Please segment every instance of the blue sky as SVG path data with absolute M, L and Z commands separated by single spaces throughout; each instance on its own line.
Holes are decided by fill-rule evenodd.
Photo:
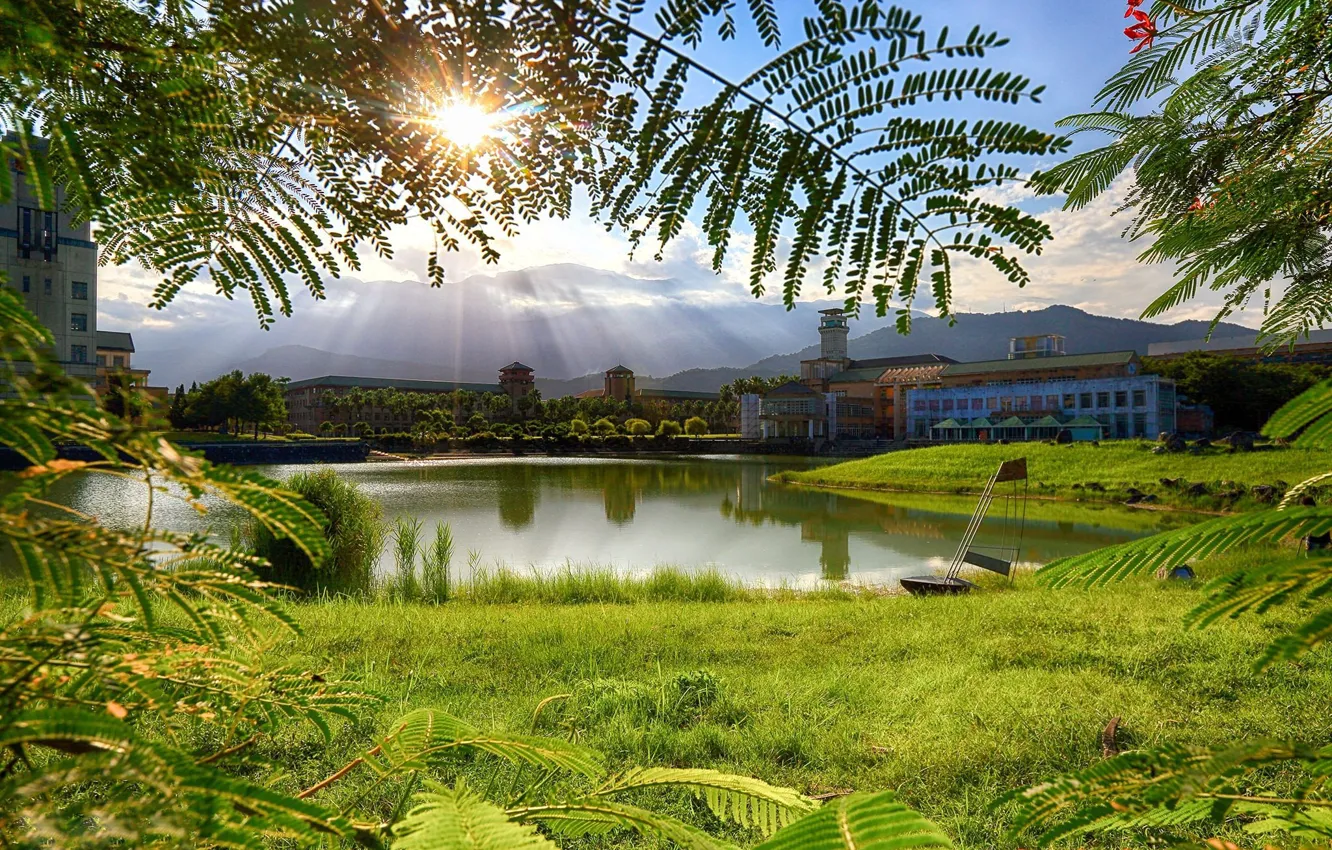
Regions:
M 1022 73 L 1047 87 L 1041 103 L 999 107 L 983 101 L 948 105 L 949 113 L 960 117 L 997 116 L 1048 129 L 1063 115 L 1089 109 L 1097 91 L 1128 57 L 1131 43 L 1123 34 L 1125 5 L 1119 0 L 917 0 L 912 5 L 932 34 L 945 24 L 959 36 L 975 25 L 1007 35 L 1011 44 L 987 56 L 986 65 Z M 1056 234 L 1044 256 L 1025 261 L 1034 281 L 1022 290 L 982 268 L 962 270 L 956 283 L 956 308 L 973 312 L 1031 309 L 1059 302 L 1102 314 L 1134 317 L 1171 283 L 1170 268 L 1140 266 L 1135 258 L 1145 246 L 1126 243 L 1120 235 L 1127 220 L 1110 216 L 1127 185 L 1122 181 L 1101 200 L 1076 213 L 1064 213 L 1049 199 L 1032 200 L 1015 189 L 1004 196 L 1042 214 Z M 541 222 L 499 246 L 504 256 L 498 267 L 483 265 L 475 254 L 465 251 L 445 258 L 450 280 L 556 263 L 574 263 L 645 279 L 670 279 L 653 298 L 697 300 L 703 292 L 711 304 L 748 299 L 744 232 L 733 239 L 734 255 L 720 277 L 707 269 L 708 250 L 695 229 L 688 230 L 666 249 L 662 263 L 648 261 L 651 250 L 630 261 L 626 241 L 583 217 L 564 222 Z M 101 326 L 135 331 L 141 349 L 165 349 L 182 340 L 207 344 L 198 334 L 216 335 L 218 346 L 233 337 L 247 348 L 256 345 L 249 303 L 226 303 L 205 285 L 196 286 L 162 313 L 145 308 L 154 279 L 138 269 L 103 269 Z M 333 350 L 372 347 L 373 340 L 349 339 L 339 333 L 339 323 L 350 319 L 359 299 L 390 297 L 357 282 L 425 280 L 426 253 L 433 240 L 419 225 L 394 233 L 396 256 L 388 261 L 369 256 L 360 274 L 329 283 L 330 300 L 319 305 L 299 297 L 294 319 L 279 321 L 279 329 L 261 338 L 274 345 L 294 341 L 322 344 Z M 730 79 L 745 76 L 769 56 L 752 34 L 743 34 L 738 41 L 723 43 L 711 38 L 698 55 Z M 786 44 L 801 36 L 799 22 L 808 3 L 780 0 Z M 1205 297 L 1166 316 L 1164 321 L 1212 317 L 1218 299 Z M 567 301 L 544 303 L 539 292 L 525 294 L 516 308 L 548 313 L 571 307 Z M 587 292 L 603 305 L 621 297 L 642 304 L 643 287 Z M 1256 325 L 1257 316 L 1241 314 L 1238 319 Z M 806 297 L 827 297 L 811 286 Z

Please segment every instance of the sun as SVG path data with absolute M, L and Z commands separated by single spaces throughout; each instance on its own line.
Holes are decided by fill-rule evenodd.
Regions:
M 441 134 L 460 147 L 467 148 L 477 147 L 488 139 L 495 136 L 503 123 L 503 117 L 498 113 L 487 110 L 475 103 L 462 100 L 455 100 L 444 104 L 436 110 L 431 122 Z

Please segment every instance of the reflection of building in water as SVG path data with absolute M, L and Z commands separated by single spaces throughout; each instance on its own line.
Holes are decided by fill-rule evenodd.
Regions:
M 807 542 L 817 542 L 821 544 L 820 558 L 821 576 L 824 580 L 843 581 L 848 577 L 850 561 L 849 544 L 850 538 L 848 529 L 839 523 L 826 521 L 828 517 L 818 515 L 801 524 L 801 540 Z
M 499 473 L 496 480 L 498 495 L 497 502 L 501 524 L 513 530 L 520 530 L 529 526 L 534 522 L 539 490 L 535 483 L 532 470 L 529 466 L 517 464 L 498 466 Z
M 608 477 L 603 488 L 603 502 L 607 520 L 618 525 L 630 524 L 635 516 L 639 490 L 631 477 L 612 476 Z

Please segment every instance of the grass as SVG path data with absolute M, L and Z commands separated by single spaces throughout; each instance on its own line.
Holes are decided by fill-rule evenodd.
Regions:
M 715 569 L 686 570 L 676 567 L 662 566 L 644 574 L 627 574 L 610 566 L 566 564 L 554 572 L 520 571 L 506 566 L 478 567 L 455 588 L 456 597 L 461 601 L 479 604 L 613 604 L 679 602 L 731 602 L 758 599 L 766 594 L 762 591 L 747 587 L 742 582 Z
M 546 707 L 534 727 L 546 735 L 571 736 L 608 754 L 613 767 L 638 764 L 708 767 L 750 774 L 811 793 L 890 789 L 940 823 L 965 848 L 1023 846 L 1005 837 L 1007 813 L 990 805 L 1003 791 L 1099 760 L 1101 731 L 1112 717 L 1122 717 L 1120 743 L 1128 747 L 1177 743 L 1218 744 L 1263 734 L 1323 742 L 1332 739 L 1332 655 L 1321 650 L 1303 662 L 1253 674 L 1252 664 L 1279 624 L 1299 616 L 1288 609 L 1199 632 L 1182 628 L 1182 616 L 1203 598 L 1198 586 L 1144 581 L 1087 592 L 1041 590 L 1027 575 L 1013 587 L 952 599 L 744 595 L 724 601 L 605 604 L 589 589 L 585 605 L 537 603 L 544 591 L 515 594 L 521 604 L 414 605 L 328 601 L 294 608 L 306 635 L 278 649 L 292 663 L 356 674 L 387 699 L 381 717 L 343 726 L 328 748 L 310 731 L 264 743 L 284 759 L 294 788 L 320 780 L 371 744 L 373 732 L 411 708 L 433 705 L 485 727 L 524 732 L 534 728 L 533 711 L 546 696 L 567 695 Z M 326 794 L 334 804 L 368 789 L 370 777 L 356 772 Z M 459 762 L 456 770 L 480 786 L 491 762 Z M 711 823 L 685 797 L 664 802 L 702 825 Z M 1248 559 L 1242 555 L 1202 568 L 1205 575 Z M 612 838 L 589 846 L 642 846 Z M 493 577 L 483 584 L 493 594 L 503 583 Z M 391 789 L 375 792 L 391 808 Z
M 1131 487 L 1156 496 L 1162 504 L 1206 509 L 1248 507 L 1258 504 L 1251 493 L 1254 486 L 1292 484 L 1332 468 L 1326 452 L 1293 448 L 1274 448 L 1250 453 L 1232 453 L 1222 448 L 1205 449 L 1202 454 L 1151 454 L 1152 443 L 1143 441 L 1118 441 L 1092 445 L 1056 446 L 1038 443 L 1015 445 L 953 445 L 901 451 L 814 469 L 779 473 L 779 481 L 835 488 L 978 494 L 999 463 L 1007 458 L 1027 457 L 1033 495 L 1065 499 L 1123 501 Z M 1206 492 L 1192 496 L 1186 492 L 1188 483 L 1206 484 Z M 1163 485 L 1162 479 L 1183 479 L 1184 486 Z

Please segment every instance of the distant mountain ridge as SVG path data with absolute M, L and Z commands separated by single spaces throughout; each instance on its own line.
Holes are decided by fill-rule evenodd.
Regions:
M 1057 305 L 1033 311 L 959 315 L 955 326 L 934 318 L 916 318 L 910 336 L 898 335 L 894 328 L 880 328 L 849 341 L 852 358 L 864 359 L 934 353 L 963 362 L 1006 358 L 1009 337 L 1053 333 L 1065 335 L 1068 354 L 1131 349 L 1143 355 L 1151 343 L 1193 339 L 1207 335 L 1208 321 L 1185 321 L 1169 325 L 1095 315 L 1076 308 Z M 332 374 L 390 378 L 495 382 L 498 375 L 473 369 L 461 374 L 425 363 L 333 353 L 301 344 L 276 347 L 229 367 L 248 371 L 262 371 L 298 380 Z M 687 369 L 661 378 L 639 374 L 640 386 L 711 392 L 735 379 L 755 375 L 766 377 L 798 373 L 800 361 L 818 356 L 817 344 L 795 352 L 767 357 L 748 366 Z M 555 397 L 601 386 L 602 376 L 596 372 L 570 379 L 542 377 L 542 362 L 525 361 L 536 370 L 537 386 L 546 397 Z M 1218 336 L 1257 335 L 1255 329 L 1224 322 L 1215 329 Z

